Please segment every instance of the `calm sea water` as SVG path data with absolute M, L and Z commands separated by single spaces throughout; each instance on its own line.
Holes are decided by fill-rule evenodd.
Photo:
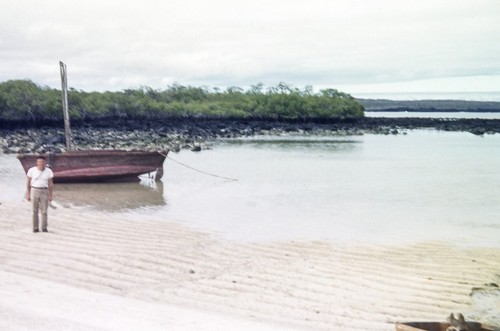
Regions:
M 476 118 L 483 119 L 500 119 L 500 112 L 486 112 L 482 113 L 476 112 L 404 112 L 381 112 L 365 111 L 365 116 L 368 117 L 398 118 L 455 118 L 453 119 L 461 118 L 472 119 Z
M 55 201 L 68 208 L 89 208 L 99 213 L 118 213 L 122 217 L 136 219 L 174 220 L 191 227 L 208 231 L 223 240 L 263 241 L 274 240 L 331 240 L 341 242 L 374 243 L 407 243 L 432 240 L 439 240 L 466 245 L 500 247 L 500 135 L 488 135 L 480 137 L 467 133 L 415 130 L 401 136 L 370 135 L 341 137 L 305 136 L 258 137 L 214 143 L 212 149 L 198 153 L 183 151 L 169 157 L 188 165 L 214 174 L 239 179 L 232 181 L 196 172 L 169 159 L 164 163 L 165 173 L 162 183 L 155 184 L 145 180 L 140 183 L 95 185 L 57 185 Z M 0 155 L 0 201 L 23 199 L 24 175 L 14 155 Z

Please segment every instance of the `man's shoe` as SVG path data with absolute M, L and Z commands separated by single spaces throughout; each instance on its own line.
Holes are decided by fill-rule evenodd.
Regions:
M 33 229 L 34 234 L 35 233 L 39 232 L 39 230 L 37 229 Z
M 41 230 L 44 232 L 48 232 L 48 230 L 46 229 Z

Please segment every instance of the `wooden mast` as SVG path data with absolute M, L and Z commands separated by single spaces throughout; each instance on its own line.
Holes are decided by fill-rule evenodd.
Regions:
M 66 66 L 61 60 L 60 62 L 61 83 L 62 85 L 62 103 L 64 116 L 65 136 L 66 146 L 66 150 L 71 150 L 72 148 L 71 134 L 69 117 L 68 108 L 68 100 L 67 83 L 67 79 Z

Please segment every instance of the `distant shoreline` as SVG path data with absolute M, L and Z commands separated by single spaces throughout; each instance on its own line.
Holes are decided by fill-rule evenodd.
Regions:
M 414 109 L 410 108 L 406 108 L 400 107 L 402 108 L 387 108 L 373 109 L 365 110 L 365 112 L 395 112 L 393 113 L 401 112 L 424 113 L 461 113 L 465 112 L 474 113 L 500 113 L 500 110 L 484 109 L 467 109 L 463 110 L 449 109 L 430 109 L 420 108 Z
M 455 100 L 400 100 L 378 99 L 367 99 L 360 98 L 355 99 L 365 107 L 365 111 L 374 112 L 397 112 L 401 111 L 410 112 L 500 112 L 500 102 L 494 101 L 477 101 Z

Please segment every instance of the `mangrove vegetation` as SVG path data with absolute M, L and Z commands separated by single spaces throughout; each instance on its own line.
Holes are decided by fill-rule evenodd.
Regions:
M 256 84 L 245 90 L 238 87 L 230 87 L 226 89 L 186 86 L 175 84 L 169 86 L 165 89 L 155 89 L 148 87 L 143 87 L 115 92 L 88 92 L 71 88 L 68 92 L 70 117 L 74 120 L 83 121 L 91 121 L 103 118 L 152 119 L 177 118 L 220 118 L 304 120 L 325 119 L 348 119 L 364 117 L 364 107 L 350 95 L 334 89 L 324 89 L 315 93 L 310 85 L 300 89 L 280 82 L 277 86 L 266 87 L 262 84 Z M 10 80 L 0 84 L 0 121 L 23 121 L 32 122 L 61 120 L 63 116 L 61 109 L 61 90 L 39 85 L 29 80 Z

